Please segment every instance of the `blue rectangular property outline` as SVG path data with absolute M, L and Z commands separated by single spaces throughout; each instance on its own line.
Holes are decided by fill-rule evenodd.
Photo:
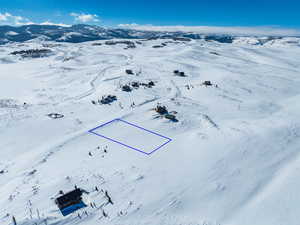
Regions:
M 119 118 L 112 120 L 94 128 L 88 131 L 89 132 L 93 134 L 111 141 L 124 146 L 131 149 L 142 153 L 148 155 L 150 155 L 158 150 L 167 144 L 172 141 L 172 139 L 157 133 L 144 128 L 134 124 L 126 121 Z M 168 140 L 166 142 L 159 146 L 149 153 L 142 150 L 128 145 L 116 140 L 103 135 L 99 134 L 95 132 L 94 131 L 111 123 L 116 121 L 120 121 L 124 123 L 128 124 L 137 128 L 148 132 L 163 138 Z

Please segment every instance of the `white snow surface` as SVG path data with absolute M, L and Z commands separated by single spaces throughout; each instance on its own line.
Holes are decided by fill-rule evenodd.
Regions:
M 46 41 L 37 40 L 20 44 L 7 44 L 0 47 L 0 225 L 10 225 L 14 215 L 18 225 L 46 224 L 51 225 L 94 225 L 98 224 L 117 225 L 272 225 L 298 225 L 300 220 L 299 206 L 300 202 L 300 56 L 299 39 L 282 40 L 270 45 L 257 45 L 255 40 L 248 38 L 232 44 L 223 44 L 201 40 L 182 43 L 169 43 L 164 48 L 151 48 L 169 40 L 144 41 L 134 49 L 124 49 L 124 45 L 92 46 L 93 42 L 75 44 L 61 43 L 49 48 L 55 53 L 49 57 L 33 59 L 10 55 L 10 52 L 25 49 L 42 48 Z M 116 118 L 122 119 L 171 138 L 171 142 L 153 154 L 146 155 L 92 134 L 88 130 Z M 54 202 L 60 190 L 71 191 L 75 185 L 89 191 L 90 201 L 95 202 L 97 208 L 88 207 L 81 210 L 80 215 L 86 210 L 88 215 L 83 214 L 81 220 L 76 213 L 66 217 L 62 216 Z M 146 136 L 139 136 L 136 132 L 118 127 L 105 130 L 107 135 L 115 136 L 150 147 L 155 142 Z M 159 102 L 171 111 L 176 111 L 177 123 L 158 116 L 153 109 Z M 119 87 L 133 81 L 144 82 L 155 81 L 155 86 L 151 88 L 141 87 L 130 92 L 123 92 Z M 117 96 L 117 100 L 109 105 L 94 105 L 90 102 L 108 94 Z M 106 199 L 101 189 L 108 192 L 115 204 L 106 204 Z M 60 119 L 50 119 L 48 113 L 59 113 L 65 116 Z M 186 77 L 174 76 L 173 70 L 185 71 Z M 206 87 L 201 84 L 207 80 L 218 86 Z M 125 69 L 132 69 L 137 75 L 126 75 Z M 102 209 L 109 216 L 104 218 Z M 94 191 L 95 186 L 99 188 L 99 192 Z M 107 154 L 103 151 L 107 145 Z

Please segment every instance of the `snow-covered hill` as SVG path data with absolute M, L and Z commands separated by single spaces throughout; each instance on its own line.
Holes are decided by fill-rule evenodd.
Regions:
M 21 43 L 27 41 L 35 39 L 60 42 L 79 43 L 88 41 L 118 39 L 123 38 L 130 39 L 171 39 L 175 40 L 179 38 L 212 41 L 216 41 L 222 43 L 245 42 L 257 45 L 263 45 L 267 43 L 271 43 L 280 41 L 287 42 L 295 42 L 299 47 L 299 35 L 294 37 L 290 37 L 287 35 L 277 35 L 269 33 L 262 35 L 262 33 L 256 36 L 252 34 L 247 35 L 242 32 L 234 33 L 230 33 L 210 32 L 201 30 L 197 31 L 172 31 L 141 29 L 134 28 L 130 29 L 122 26 L 118 28 L 108 28 L 94 25 L 80 24 L 69 26 L 47 25 L 41 25 L 33 24 L 31 25 L 25 25 L 16 27 L 14 26 L 0 26 L 0 45 L 4 44 L 17 42 Z
M 14 215 L 18 225 L 46 224 L 51 225 L 87 225 L 106 224 L 139 225 L 148 224 L 175 225 L 179 224 L 240 225 L 266 225 L 299 224 L 300 183 L 299 179 L 300 117 L 300 51 L 298 39 L 280 39 L 259 46 L 256 41 L 248 37 L 239 39 L 230 44 L 201 40 L 188 41 L 168 39 L 146 40 L 117 40 L 113 43 L 104 41 L 86 42 L 77 44 L 49 42 L 42 38 L 16 44 L 12 43 L 0 46 L 0 224 L 10 225 Z M 146 155 L 100 137 L 87 131 L 116 118 L 122 119 L 171 138 L 171 142 L 151 155 Z M 67 217 L 62 216 L 54 202 L 60 190 L 71 191 L 75 185 L 88 191 L 90 200 L 96 204 L 96 208 L 88 207 L 80 211 L 80 219 L 77 213 Z M 140 145 L 152 146 L 152 139 L 137 139 L 136 132 L 127 132 L 121 127 L 107 130 L 110 136 L 120 135 L 131 143 L 138 141 Z M 158 103 L 174 113 L 179 122 L 174 122 L 158 115 L 154 110 Z M 98 104 L 98 100 L 107 95 L 115 95 L 118 99 L 110 104 Z M 49 117 L 50 112 L 62 114 L 64 118 L 54 119 Z M 108 204 L 104 191 L 109 193 L 114 204 Z M 131 86 L 132 92 L 121 90 L 126 84 Z M 184 71 L 186 76 L 178 76 L 173 70 Z M 211 81 L 212 86 L 204 86 L 204 81 Z M 137 82 L 140 87 L 133 88 L 133 82 Z M 132 70 L 133 74 L 127 74 L 125 70 Z M 144 85 L 152 81 L 154 86 Z

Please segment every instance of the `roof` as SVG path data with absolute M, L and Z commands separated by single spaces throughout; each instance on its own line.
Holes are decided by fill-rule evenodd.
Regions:
M 75 201 L 81 200 L 82 193 L 83 193 L 81 189 L 76 189 L 72 191 L 65 194 L 64 195 L 57 198 L 56 201 L 59 205 L 62 205 L 68 202 L 76 200 Z

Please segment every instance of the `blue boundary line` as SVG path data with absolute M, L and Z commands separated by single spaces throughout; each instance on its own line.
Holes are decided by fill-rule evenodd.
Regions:
M 101 125 L 94 128 L 90 130 L 89 131 L 89 132 L 93 132 L 95 130 L 104 126 L 117 120 L 119 119 L 115 119 L 113 120 L 112 120 Z
M 157 133 L 144 128 L 131 123 L 126 121 L 119 118 L 112 120 L 94 128 L 88 131 L 89 132 L 93 134 L 111 141 L 126 147 L 144 154 L 149 155 L 150 155 L 158 150 L 167 144 L 172 141 L 172 139 L 164 136 Z M 152 151 L 148 153 L 139 149 L 128 145 L 121 142 L 105 136 L 97 133 L 94 131 L 109 124 L 116 121 L 120 121 L 135 127 L 161 137 L 167 139 L 168 141 L 159 146 Z

